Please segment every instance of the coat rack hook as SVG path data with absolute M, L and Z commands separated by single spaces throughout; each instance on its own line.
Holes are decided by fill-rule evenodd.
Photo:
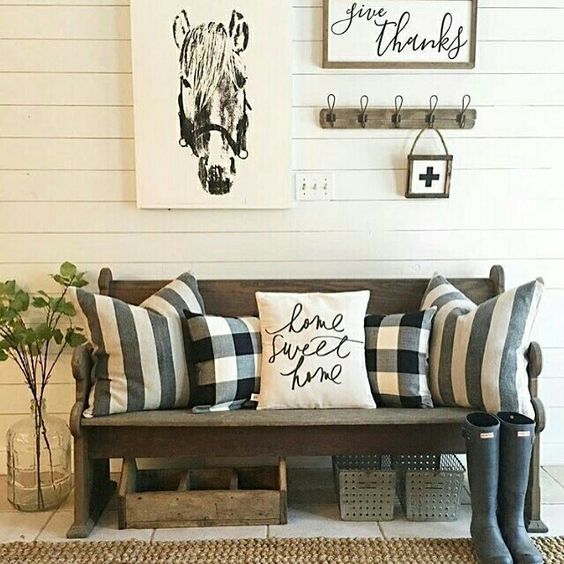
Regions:
M 327 98 L 328 108 L 329 106 L 329 112 L 326 117 L 326 121 L 330 123 L 332 128 L 334 128 L 336 120 L 337 119 L 334 110 L 336 103 L 336 96 L 333 94 L 329 94 Z
M 395 99 L 395 112 L 392 116 L 392 122 L 396 128 L 400 128 L 402 119 L 401 112 L 403 106 L 404 100 L 401 95 L 397 95 Z
M 438 104 L 439 99 L 437 95 L 431 95 L 429 102 L 430 113 L 426 116 L 426 120 L 428 127 L 433 128 L 435 124 L 435 114 Z
M 463 96 L 461 113 L 457 115 L 457 119 L 460 129 L 464 129 L 466 125 L 466 113 L 470 106 L 471 102 L 471 96 L 467 94 Z
M 359 116 L 358 115 L 358 120 L 362 127 L 365 128 L 368 120 L 367 114 L 367 110 L 369 103 L 369 98 L 367 95 L 363 95 L 360 100 L 360 106 L 361 112 Z

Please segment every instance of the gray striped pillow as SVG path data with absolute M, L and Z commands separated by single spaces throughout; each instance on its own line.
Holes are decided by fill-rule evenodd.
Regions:
M 69 297 L 75 308 L 94 351 L 94 385 L 91 391 L 88 408 L 84 414 L 86 418 L 126 412 L 189 407 L 191 400 L 191 390 L 185 350 L 186 324 L 183 313 L 185 309 L 204 313 L 203 302 L 194 277 L 188 273 L 183 275 L 152 296 L 139 307 L 129 305 L 117 299 L 93 294 L 83 290 L 71 289 Z
M 535 418 L 528 387 L 527 364 L 525 353 L 530 343 L 532 327 L 537 313 L 544 286 L 541 279 L 504 293 L 478 306 L 459 291 L 442 276 L 435 275 L 428 287 L 422 303 L 422 309 L 437 307 L 430 347 L 430 377 L 431 391 L 435 405 L 469 407 L 483 410 L 494 414 L 500 411 L 517 412 Z

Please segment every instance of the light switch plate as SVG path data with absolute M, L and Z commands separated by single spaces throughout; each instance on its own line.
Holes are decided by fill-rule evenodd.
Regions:
M 296 199 L 303 201 L 328 201 L 333 199 L 334 183 L 334 177 L 333 173 L 297 173 L 295 179 Z

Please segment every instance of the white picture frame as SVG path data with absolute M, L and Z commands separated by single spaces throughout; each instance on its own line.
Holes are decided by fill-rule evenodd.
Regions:
M 478 0 L 379 0 L 375 2 L 355 2 L 351 0 L 324 0 L 324 45 L 323 68 L 474 68 L 476 59 L 477 14 Z
M 131 7 L 137 203 L 139 208 L 260 208 L 289 208 L 292 202 L 291 154 L 292 61 L 291 44 L 291 4 L 260 0 L 131 0 Z

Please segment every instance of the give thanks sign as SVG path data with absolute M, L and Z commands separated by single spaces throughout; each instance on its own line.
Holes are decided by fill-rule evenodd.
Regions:
M 473 68 L 475 64 L 477 12 L 477 0 L 369 0 L 364 2 L 349 0 L 324 0 L 324 68 L 438 68 L 442 67 L 463 68 Z

